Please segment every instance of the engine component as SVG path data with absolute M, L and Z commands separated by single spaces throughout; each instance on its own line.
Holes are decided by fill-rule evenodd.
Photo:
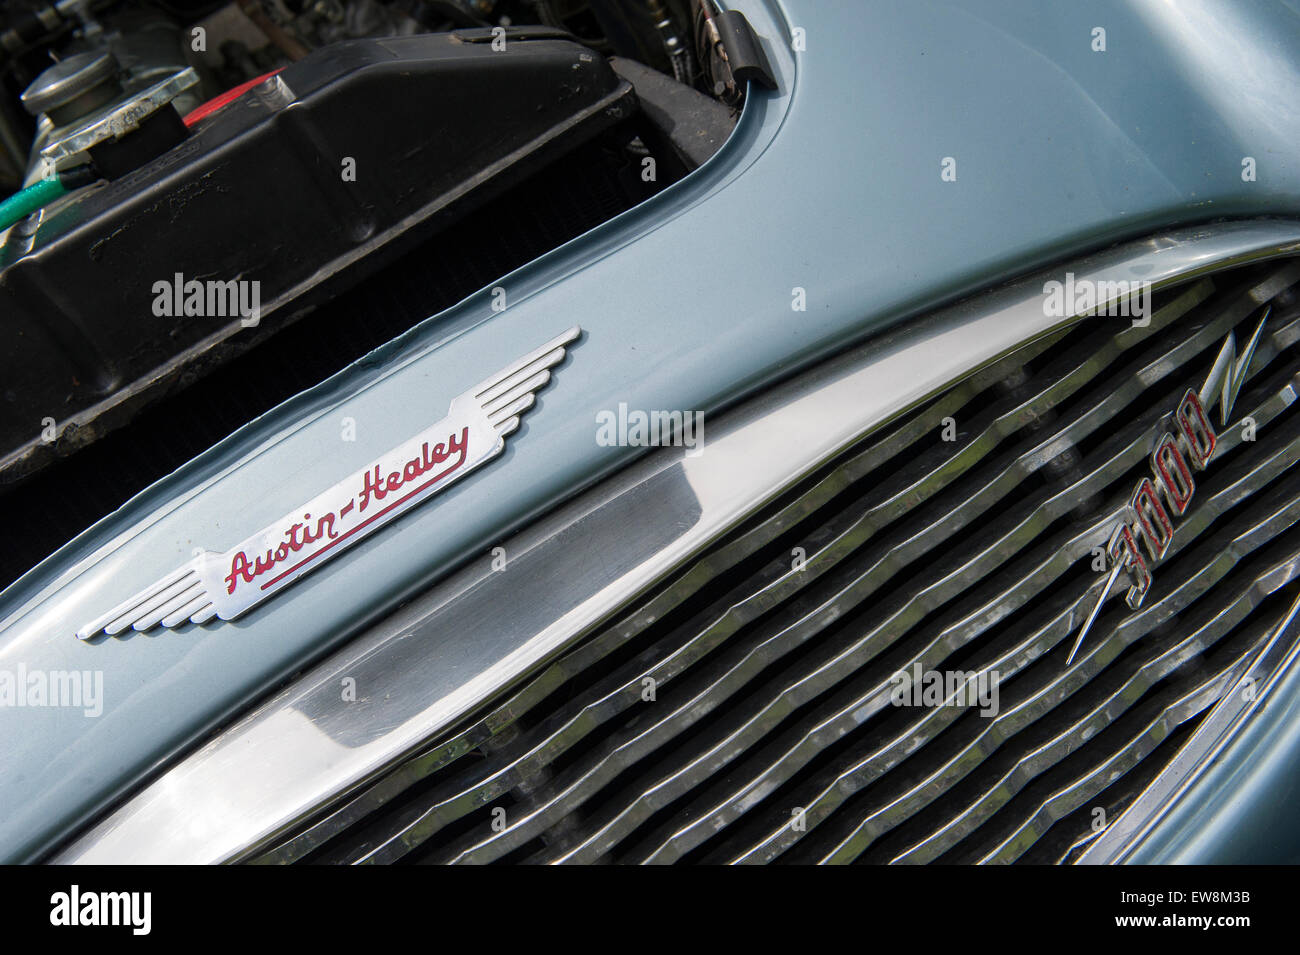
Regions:
M 761 45 L 743 15 L 732 11 L 721 12 L 711 0 L 699 0 L 696 12 L 695 38 L 706 84 L 721 101 L 730 105 L 738 105 L 744 97 L 744 84 L 753 81 L 769 89 L 776 89 L 776 82 Z
M 37 182 L 0 203 L 0 230 L 7 229 L 15 223 L 70 192 L 93 181 L 96 177 L 91 165 L 85 164 Z
M 139 90 L 124 92 L 118 80 L 118 63 L 110 52 L 78 54 L 49 68 L 23 93 L 23 105 L 34 114 L 44 114 L 51 126 L 42 130 L 40 154 L 44 171 L 74 164 L 87 152 L 105 178 L 117 179 L 183 141 L 188 133 L 172 103 L 179 95 L 199 82 L 195 70 L 186 68 Z
M 78 53 L 48 68 L 22 94 L 21 100 L 25 108 L 35 117 L 45 113 L 53 123 L 61 125 L 76 121 L 121 95 L 122 89 L 118 79 L 119 64 L 109 51 Z
M 0 479 L 12 480 L 124 418 L 128 408 L 174 380 L 222 344 L 238 351 L 347 285 L 559 155 L 633 115 L 636 95 L 604 59 L 550 28 L 519 28 L 504 32 L 505 50 L 494 49 L 492 30 L 345 42 L 313 53 L 197 125 L 182 147 L 44 217 L 34 235 L 12 237 L 0 258 L 0 309 L 9 319 L 0 330 L 0 378 L 6 382 L 0 437 Z M 41 420 L 57 416 L 59 441 L 42 441 Z
M 666 140 L 670 150 L 682 163 L 686 170 L 695 169 L 714 154 L 734 129 L 737 116 L 731 109 L 695 90 L 636 61 L 618 57 L 611 59 L 611 64 L 619 74 L 634 85 L 642 109 L 661 138 Z

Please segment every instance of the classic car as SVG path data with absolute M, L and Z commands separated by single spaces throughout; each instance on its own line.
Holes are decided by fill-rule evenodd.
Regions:
M 9 0 L 0 5 L 0 229 L 0 858 L 8 862 L 209 863 L 1059 863 L 1300 861 L 1300 407 L 1300 9 L 1293 2 L 926 0 Z

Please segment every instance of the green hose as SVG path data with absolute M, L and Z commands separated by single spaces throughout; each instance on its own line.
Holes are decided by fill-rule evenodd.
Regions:
M 42 180 L 16 193 L 0 203 L 0 233 L 68 192 L 68 187 L 58 176 Z

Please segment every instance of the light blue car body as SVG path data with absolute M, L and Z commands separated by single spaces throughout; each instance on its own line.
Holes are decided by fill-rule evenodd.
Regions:
M 466 560 L 485 559 L 495 541 L 630 459 L 638 449 L 600 446 L 594 439 L 597 411 L 618 407 L 715 411 L 872 333 L 1013 276 L 1127 239 L 1219 218 L 1300 215 L 1300 10 L 1293 3 L 1131 0 L 1077 4 L 974 0 L 959 3 L 735 0 L 763 40 L 780 89 L 752 89 L 735 134 L 707 164 L 660 195 L 498 281 L 509 307 L 496 313 L 487 288 L 246 426 L 87 531 L 0 595 L 0 668 L 103 671 L 105 699 L 101 717 L 60 708 L 0 710 L 0 860 L 35 860 L 177 753 L 183 752 L 270 688 Z M 222 551 L 444 415 L 453 396 L 575 323 L 585 334 L 500 458 L 236 621 L 84 643 L 75 630 L 203 549 Z M 1230 858 L 1243 837 L 1295 856 L 1299 825 L 1276 794 L 1300 764 L 1300 687 L 1291 685 L 1255 718 L 1262 731 L 1243 753 L 1232 750 L 1197 788 L 1204 796 L 1168 818 L 1149 838 L 1149 859 L 1195 861 Z M 1254 159 L 1255 182 L 1242 179 L 1245 158 Z M 804 289 L 807 310 L 792 309 L 796 289 Z M 955 182 L 942 177 L 946 158 L 955 161 Z

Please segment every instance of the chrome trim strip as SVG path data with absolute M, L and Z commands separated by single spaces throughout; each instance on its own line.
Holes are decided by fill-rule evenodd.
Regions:
M 1067 271 L 1097 283 L 1148 281 L 1154 288 L 1300 251 L 1300 224 L 1292 220 L 1259 220 L 1180 231 L 1118 247 L 979 296 L 898 328 L 746 403 L 711 425 L 705 452 L 691 457 L 679 449 L 660 449 L 506 541 L 507 570 L 496 573 L 485 558 L 470 565 L 314 667 L 195 752 L 183 758 L 53 858 L 54 862 L 218 862 L 242 858 L 414 753 L 431 738 L 566 648 L 679 567 L 762 505 L 869 432 L 1018 347 L 1053 333 L 1075 321 L 1045 314 L 1043 285 Z M 344 679 L 356 680 L 357 699 L 349 703 L 339 689 Z

